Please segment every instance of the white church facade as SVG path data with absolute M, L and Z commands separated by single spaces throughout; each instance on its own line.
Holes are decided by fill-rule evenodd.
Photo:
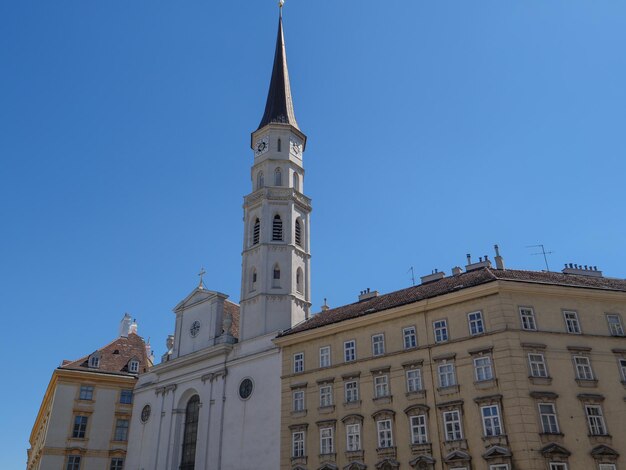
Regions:
M 254 159 L 251 175 L 252 190 L 244 199 L 244 227 L 240 305 L 231 302 L 225 294 L 208 290 L 202 283 L 175 307 L 175 333 L 168 338 L 168 350 L 161 363 L 139 378 L 135 392 L 125 470 L 170 470 L 217 469 L 221 470 L 276 469 L 280 466 L 281 363 L 280 350 L 272 342 L 277 333 L 309 318 L 310 286 L 309 217 L 311 210 L 310 199 L 303 194 L 304 174 L 302 160 L 306 139 L 295 119 L 288 74 L 281 17 L 279 21 L 274 63 L 265 112 L 257 130 L 252 133 L 251 143 Z

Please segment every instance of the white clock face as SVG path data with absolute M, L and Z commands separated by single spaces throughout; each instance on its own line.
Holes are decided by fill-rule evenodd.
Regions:
M 266 136 L 257 141 L 254 146 L 255 156 L 259 156 L 263 154 L 269 150 L 269 138 Z
M 302 152 L 302 143 L 296 140 L 292 140 L 291 143 L 291 153 L 300 158 L 301 158 Z

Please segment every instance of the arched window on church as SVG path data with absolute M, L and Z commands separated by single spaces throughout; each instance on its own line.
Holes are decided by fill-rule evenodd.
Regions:
M 272 237 L 272 241 L 283 241 L 283 226 L 281 217 L 278 214 L 274 216 L 273 223 Z
M 281 140 L 282 139 L 278 138 L 277 143 L 277 151 L 280 152 L 281 152 Z
M 258 171 L 260 172 L 257 175 L 257 190 L 263 188 L 264 186 L 264 176 L 262 171 Z
M 180 470 L 194 470 L 195 466 L 196 443 L 197 439 L 197 431 L 199 419 L 199 413 L 200 401 L 198 395 L 194 395 L 189 400 L 186 407 L 182 451 Z
M 250 274 L 250 291 L 254 291 L 256 290 L 257 280 L 257 272 L 256 268 L 253 267 Z
M 297 172 L 294 172 L 293 175 L 293 187 L 296 191 L 300 191 L 299 176 Z
M 259 243 L 260 235 L 260 221 L 257 217 L 254 223 L 252 237 L 252 245 L 255 245 Z
M 299 294 L 304 292 L 303 287 L 303 272 L 301 268 L 298 268 L 296 274 L 296 290 Z
M 272 287 L 276 288 L 280 287 L 280 278 L 281 274 L 279 265 L 275 263 L 273 270 L 273 272 Z
M 302 230 L 300 221 L 297 219 L 295 222 L 295 244 L 301 247 L 303 246 L 302 239 Z
M 282 186 L 282 172 L 280 168 L 276 168 L 275 171 L 275 178 L 274 185 L 277 186 Z

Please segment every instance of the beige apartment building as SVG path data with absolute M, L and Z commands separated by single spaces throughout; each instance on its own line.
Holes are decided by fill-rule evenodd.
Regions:
M 626 280 L 605 278 L 596 268 L 569 266 L 560 273 L 507 270 L 498 254 L 495 269 L 487 258 L 454 270 L 450 277 L 438 272 L 422 278 L 422 284 L 384 295 L 364 290 L 356 303 L 324 311 L 283 333 L 274 341 L 283 348 L 281 446 L 281 470 L 439 469 L 460 470 L 626 470 L 626 342 L 623 323 L 626 313 Z
M 133 390 L 139 374 L 146 371 L 152 364 L 149 348 L 141 337 L 136 334 L 136 325 L 127 313 L 121 323 L 119 337 L 110 343 L 75 361 L 64 360 L 60 367 L 54 370 L 32 429 L 29 442 L 27 470 L 123 470 L 125 462 L 129 427 L 132 412 Z

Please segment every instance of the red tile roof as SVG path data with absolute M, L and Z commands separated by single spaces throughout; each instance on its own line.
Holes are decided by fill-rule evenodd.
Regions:
M 232 319 L 231 333 L 233 337 L 238 338 L 239 336 L 240 312 L 240 307 L 236 304 L 227 300 L 224 303 L 224 312 L 231 315 Z
M 129 375 L 136 375 L 128 371 L 128 364 L 132 358 L 139 361 L 139 373 L 145 372 L 151 365 L 146 352 L 145 342 L 141 337 L 134 333 L 130 333 L 127 337 L 120 337 L 103 347 L 86 356 L 74 361 L 68 361 L 64 360 L 62 364 L 59 368 L 66 369 L 120 374 Z M 96 353 L 100 354 L 99 368 L 89 367 L 88 362 L 90 357 Z
M 385 310 L 450 293 L 461 290 L 499 280 L 530 283 L 619 291 L 626 292 L 626 280 L 619 279 L 547 272 L 515 270 L 502 270 L 485 267 L 458 275 L 444 278 L 424 284 L 404 289 L 325 311 L 314 315 L 307 320 L 283 332 L 279 336 L 285 336 Z

